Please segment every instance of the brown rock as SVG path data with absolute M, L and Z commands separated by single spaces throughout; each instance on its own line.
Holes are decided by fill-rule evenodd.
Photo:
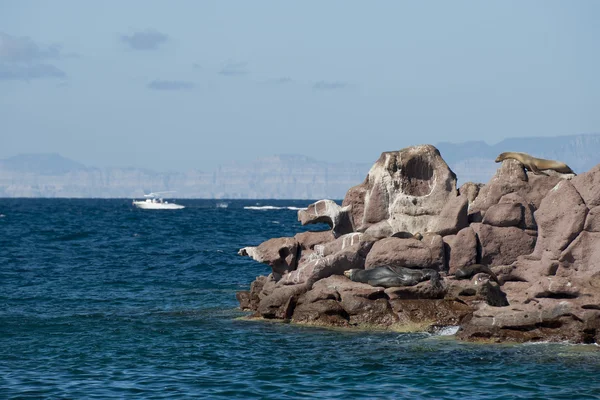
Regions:
M 375 241 L 363 233 L 356 232 L 343 235 L 334 240 L 315 247 L 315 251 L 320 255 L 325 257 L 338 252 L 349 247 L 365 242 L 373 242 Z
M 307 303 L 303 302 L 297 305 L 292 316 L 292 322 L 331 327 L 349 327 L 349 316 L 337 300 L 324 300 L 311 303 Z
M 266 276 L 259 276 L 251 285 L 250 291 L 239 291 L 236 293 L 236 297 L 240 304 L 240 309 L 247 311 L 256 311 L 258 307 L 260 300 L 260 294 L 265 284 L 268 279 Z
M 351 269 L 363 269 L 365 264 L 365 256 L 372 244 L 363 242 L 345 248 L 335 253 L 325 257 L 318 256 L 300 265 L 298 269 L 287 274 L 281 279 L 280 283 L 285 285 L 306 283 L 310 287 L 318 280 L 334 275 L 343 275 L 344 271 Z
M 297 263 L 298 248 L 299 244 L 294 238 L 276 238 L 265 241 L 256 247 L 245 247 L 237 253 L 244 256 L 249 256 L 255 260 L 271 266 L 273 273 L 279 276 L 296 269 Z
M 477 263 L 477 248 L 478 244 L 476 234 L 470 226 L 459 231 L 457 235 L 447 236 L 443 237 L 446 247 L 446 256 L 448 260 L 449 274 L 452 275 L 455 273 L 457 268 L 465 266 L 472 265 Z
M 497 308 L 485 305 L 474 312 L 469 322 L 463 325 L 457 336 L 462 339 L 470 340 L 489 339 L 495 339 L 499 341 L 514 341 L 518 342 L 533 341 L 570 341 L 581 342 L 583 338 L 583 324 L 581 319 L 574 315 L 574 311 L 569 304 L 563 303 L 548 305 L 540 302 L 512 307 Z
M 435 326 L 450 326 L 459 325 L 472 312 L 472 308 L 462 302 L 444 299 L 431 300 L 425 299 L 396 299 L 390 301 L 393 311 L 397 313 L 399 320 L 398 325 L 407 327 L 416 326 L 418 330 L 422 331 Z
M 535 221 L 534 214 L 535 209 L 533 205 L 527 201 L 517 193 L 510 193 L 503 196 L 500 200 L 499 204 L 510 204 L 515 203 L 521 205 L 522 216 L 520 224 L 518 226 L 523 229 L 537 230 L 537 225 Z
M 584 231 L 563 251 L 559 258 L 560 267 L 555 274 L 576 279 L 573 283 L 592 283 L 592 275 L 600 274 L 600 233 L 596 232 L 590 232 Z M 600 291 L 598 295 L 600 298 Z
M 362 225 L 362 219 L 364 215 L 364 211 L 365 197 L 367 193 L 366 183 L 368 179 L 366 179 L 361 185 L 355 186 L 351 188 L 347 191 L 346 195 L 342 203 L 342 207 L 350 206 L 349 213 L 352 224 L 353 227 L 358 228 Z M 360 229 L 354 229 L 358 231 Z
M 600 164 L 585 173 L 583 173 L 575 177 L 570 181 L 579 193 L 588 208 L 590 209 L 594 207 L 600 206 Z
M 298 219 L 301 223 L 303 225 L 319 223 L 326 223 L 331 227 L 334 237 L 338 237 L 347 233 L 353 232 L 353 227 L 350 212 L 350 206 L 342 207 L 333 201 L 331 200 L 319 200 L 306 208 L 298 211 Z
M 332 231 L 306 231 L 294 235 L 294 239 L 298 242 L 302 250 L 314 250 L 315 246 L 333 241 L 335 238 Z
M 490 305 L 498 307 L 508 306 L 507 296 L 501 289 L 499 285 L 491 280 L 489 275 L 483 273 L 479 273 L 469 280 L 460 280 L 453 278 L 446 279 L 447 291 L 446 297 L 451 299 L 454 298 L 459 299 L 469 305 L 476 303 L 484 302 Z
M 600 206 L 595 206 L 597 207 L 592 208 L 587 215 L 584 225 L 584 231 L 593 232 L 600 232 Z
M 519 226 L 523 218 L 524 209 L 522 205 L 518 203 L 500 203 L 491 206 L 486 212 L 482 222 L 489 225 L 500 227 Z
M 516 227 L 496 227 L 489 225 L 478 223 L 472 223 L 471 226 L 477 237 L 480 248 L 481 264 L 492 266 L 510 264 L 517 260 L 518 256 L 530 254 L 533 250 L 536 242 L 535 231 L 529 233 Z
M 366 181 L 349 191 L 342 204 L 353 206 L 352 216 L 357 231 L 364 231 L 370 226 L 387 220 L 391 227 L 392 233 L 399 232 L 457 232 L 466 219 L 460 214 L 464 209 L 463 203 L 469 200 L 459 197 L 456 188 L 456 177 L 444 161 L 435 147 L 427 145 L 409 147 L 396 152 L 384 152 L 369 172 Z M 358 204 L 362 199 L 362 215 L 353 210 L 361 208 Z M 453 221 L 460 226 L 452 226 Z M 443 210 L 442 219 L 438 219 Z
M 443 253 L 444 255 L 443 243 L 440 236 L 439 240 L 432 241 L 433 247 L 429 247 L 427 242 L 421 241 L 414 239 L 404 239 L 392 237 L 380 240 L 374 243 L 366 258 L 365 264 L 365 268 L 369 269 L 381 266 L 398 266 L 412 268 L 430 268 L 440 270 L 444 265 Z
M 265 318 L 290 319 L 299 296 L 307 291 L 307 287 L 304 285 L 290 285 L 288 286 L 282 286 L 275 288 L 271 294 L 261 299 L 257 310 L 260 315 Z
M 385 292 L 390 300 L 401 299 L 443 299 L 447 291 L 446 287 L 442 285 L 435 285 L 430 282 L 432 281 L 424 281 L 412 286 L 394 287 L 386 289 Z
M 373 326 L 386 327 L 395 323 L 397 319 L 386 298 L 382 288 L 375 288 L 369 285 L 353 282 L 342 276 L 331 276 L 315 283 L 313 289 L 300 298 L 293 316 L 293 321 L 329 326 Z
M 466 182 L 459 189 L 459 193 L 460 195 L 464 195 L 467 197 L 469 205 L 474 202 L 478 195 L 481 189 L 484 185 L 482 183 Z
M 538 208 L 546 193 L 559 182 L 563 180 L 560 175 L 536 175 L 532 173 L 526 173 L 522 164 L 515 160 L 509 159 L 504 161 L 492 179 L 486 185 L 482 187 L 476 199 L 469 205 L 469 220 L 477 222 L 482 221 L 485 214 L 491 206 L 499 203 L 501 198 L 510 193 L 516 193 L 535 208 Z
M 579 194 L 570 181 L 562 180 L 551 189 L 545 198 L 543 199 L 539 208 L 534 214 L 538 227 L 538 238 L 532 258 L 540 259 L 544 252 L 550 252 L 556 260 L 562 251 L 571 243 L 583 228 L 588 209 Z
M 469 225 L 468 218 L 468 197 L 466 195 L 460 196 L 450 197 L 444 205 L 435 223 L 431 224 L 430 232 L 432 232 L 443 236 L 456 233 Z

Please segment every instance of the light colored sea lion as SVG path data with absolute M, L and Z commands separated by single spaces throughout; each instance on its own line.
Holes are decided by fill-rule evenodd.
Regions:
M 490 275 L 491 279 L 498 283 L 500 283 L 496 275 L 487 265 L 479 264 L 472 264 L 474 265 L 465 266 L 458 268 L 454 274 L 455 278 L 460 279 L 469 279 L 478 273 L 485 273 Z
M 357 282 L 366 283 L 372 286 L 379 286 L 387 288 L 392 287 L 409 286 L 413 286 L 420 282 L 429 279 L 434 286 L 440 285 L 440 276 L 438 272 L 432 269 L 413 269 L 402 267 L 380 266 L 369 270 L 355 269 L 351 269 L 344 272 L 344 275 L 353 281 Z
M 550 160 L 533 157 L 526 153 L 516 152 L 503 152 L 496 158 L 495 162 L 501 162 L 507 159 L 514 159 L 520 162 L 528 170 L 533 172 L 538 175 L 544 175 L 543 170 L 553 170 L 560 173 L 567 174 L 575 174 L 575 172 L 566 164 L 560 161 Z

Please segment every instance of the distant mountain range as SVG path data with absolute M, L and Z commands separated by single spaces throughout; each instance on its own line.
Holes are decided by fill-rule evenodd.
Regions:
M 186 172 L 159 172 L 138 168 L 101 168 L 89 167 L 56 154 L 27 154 L 0 160 L 0 197 L 38 197 L 129 198 L 140 197 L 147 192 L 174 190 L 177 198 L 255 199 L 283 198 L 306 199 L 319 199 L 323 198 L 342 199 L 349 188 L 362 182 L 375 160 L 369 163 L 331 163 L 297 155 L 282 155 L 259 159 L 250 163 L 240 163 L 234 162 L 222 165 L 210 172 L 194 170 Z M 538 157 L 560 160 L 567 163 L 576 173 L 585 172 L 600 162 L 600 134 L 534 138 L 511 138 L 491 146 L 484 142 L 440 143 L 436 145 L 446 161 L 459 178 L 459 183 L 470 181 L 487 183 L 499 166 L 493 162 L 499 153 L 506 151 L 522 151 Z M 381 149 L 386 151 L 399 149 Z

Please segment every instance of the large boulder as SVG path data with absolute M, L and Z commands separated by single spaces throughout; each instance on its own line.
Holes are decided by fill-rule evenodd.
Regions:
M 588 210 L 584 202 L 579 193 L 571 182 L 566 180 L 561 180 L 552 188 L 542 201 L 538 210 L 534 213 L 538 228 L 538 237 L 535 249 L 531 257 L 537 259 L 541 259 L 543 254 L 547 252 L 554 258 L 557 259 L 561 253 L 577 236 L 583 229 Z
M 304 285 L 277 286 L 271 293 L 260 300 L 257 309 L 258 314 L 264 318 L 272 319 L 273 318 L 286 320 L 291 318 L 298 297 L 302 294 L 306 292 L 308 288 Z
M 349 190 L 342 205 L 352 207 L 352 217 L 356 231 L 364 231 L 372 225 L 386 221 L 391 227 L 392 232 L 430 232 L 444 234 L 456 233 L 467 224 L 466 212 L 468 205 L 468 196 L 459 196 L 456 187 L 456 176 L 441 157 L 439 151 L 431 145 L 415 146 L 392 152 L 384 152 L 371 169 L 365 181 L 360 185 Z
M 504 160 L 492 179 L 486 185 L 482 187 L 474 201 L 470 203 L 468 212 L 470 221 L 481 222 L 488 209 L 494 205 L 498 204 L 503 196 L 512 193 L 516 193 L 535 209 L 537 209 L 547 192 L 559 182 L 563 180 L 563 176 L 559 174 L 543 175 L 537 175 L 526 171 L 521 163 L 512 159 Z
M 364 269 L 365 263 L 365 257 L 370 248 L 373 243 L 367 242 L 361 242 L 342 249 L 325 257 L 316 254 L 312 259 L 308 259 L 295 270 L 283 276 L 279 283 L 285 285 L 306 284 L 310 287 L 319 280 L 334 275 L 343 275 L 344 271 L 351 269 Z
M 513 226 L 509 227 L 500 227 L 479 223 L 472 223 L 470 226 L 476 234 L 479 245 L 480 263 L 492 266 L 510 264 L 516 261 L 519 256 L 530 254 L 533 250 L 536 243 L 536 231 L 526 231 Z
M 452 276 L 458 268 L 475 264 L 479 261 L 477 260 L 478 250 L 478 244 L 477 237 L 474 231 L 471 227 L 466 227 L 458 232 L 456 235 L 448 235 L 443 238 L 446 252 L 446 257 L 448 268 L 448 273 Z
M 317 282 L 310 291 L 300 297 L 292 318 L 294 322 L 331 326 L 371 326 L 388 327 L 397 322 L 398 318 L 391 308 L 386 298 L 383 288 L 378 288 L 365 284 L 351 281 L 343 276 L 331 276 Z
M 298 243 L 303 251 L 306 250 L 314 250 L 315 246 L 330 242 L 336 239 L 335 238 L 331 230 L 326 231 L 308 231 L 299 233 L 293 236 Z
M 406 239 L 392 237 L 380 240 L 374 243 L 370 251 L 366 256 L 365 269 L 369 269 L 381 266 L 403 267 L 414 268 L 429 268 L 437 270 L 443 269 L 444 265 L 444 248 L 441 236 L 435 235 L 428 240 Z
M 600 206 L 600 164 L 599 164 L 587 172 L 574 177 L 571 182 L 581 196 L 589 210 L 594 207 Z
M 266 241 L 255 247 L 246 247 L 239 250 L 238 254 L 244 256 L 248 256 L 257 261 L 269 265 L 276 276 L 280 276 L 296 269 L 299 244 L 297 240 L 293 238 L 275 238 Z

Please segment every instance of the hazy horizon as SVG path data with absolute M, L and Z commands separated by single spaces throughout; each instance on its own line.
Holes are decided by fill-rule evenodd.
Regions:
M 33 153 L 55 153 L 92 167 L 131 167 L 178 171 L 193 169 L 207 170 L 231 161 L 245 162 L 281 154 L 296 154 L 331 162 L 353 161 L 371 163 L 383 152 L 423 143 L 482 141 L 492 145 L 506 138 L 561 136 L 600 132 L 600 79 L 599 24 L 600 1 L 410 2 L 382 1 L 374 4 L 350 1 L 288 3 L 274 2 L 181 2 L 131 1 L 81 2 L 74 0 L 50 2 L 25 0 L 0 3 L 0 136 L 0 158 Z
M 152 166 L 120 165 L 112 165 L 108 164 L 100 165 L 95 165 L 87 163 L 86 161 L 75 158 L 67 157 L 59 152 L 41 152 L 39 153 L 20 153 L 5 157 L 0 157 L 0 161 L 10 160 L 19 157 L 30 157 L 57 156 L 82 165 L 87 168 L 138 168 L 150 170 L 157 172 L 182 172 L 196 170 L 206 172 L 211 171 L 217 168 L 238 163 L 235 159 L 225 159 L 218 163 L 201 168 L 194 167 L 178 170 L 173 168 L 159 169 Z M 253 159 L 242 160 L 239 163 L 246 164 L 279 157 L 284 158 L 299 157 L 318 162 L 328 162 L 328 160 L 318 158 L 308 155 L 296 153 L 280 153 L 276 154 L 258 156 Z M 434 146 L 457 145 L 467 145 L 471 143 L 484 142 L 490 149 L 506 140 L 545 138 L 543 137 L 529 137 L 525 136 L 521 138 L 510 137 L 494 142 L 489 142 L 484 140 L 478 141 L 477 140 L 462 142 L 445 142 L 433 143 Z M 331 162 L 343 164 L 341 163 L 349 162 L 355 164 L 366 164 L 370 165 L 374 163 L 382 152 L 400 150 L 400 148 L 395 149 L 382 149 L 374 159 L 370 160 L 358 160 L 342 159 Z M 600 133 L 588 133 L 584 134 L 562 135 L 557 136 L 545 137 L 547 139 L 562 139 L 570 137 L 595 136 L 600 136 Z M 548 151 L 550 146 L 540 146 L 540 151 Z M 442 154 L 443 159 L 449 158 L 450 154 Z M 507 148 L 506 150 L 524 150 L 516 148 Z M 426 143 L 417 143 L 420 144 L 428 144 Z M 478 156 L 474 153 L 473 156 Z

